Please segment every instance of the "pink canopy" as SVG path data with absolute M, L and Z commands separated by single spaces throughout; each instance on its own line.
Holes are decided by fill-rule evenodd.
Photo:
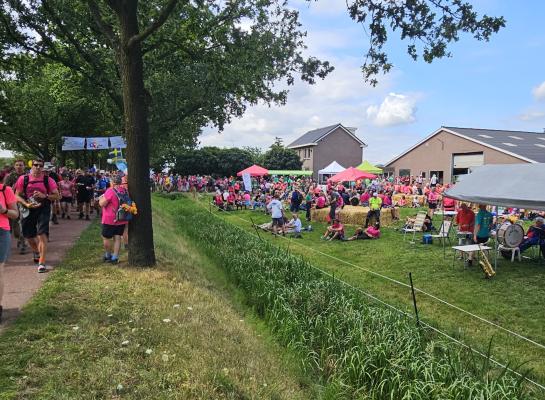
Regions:
M 372 179 L 376 178 L 376 175 L 365 172 L 353 167 L 350 167 L 345 170 L 337 174 L 330 178 L 331 181 L 336 182 L 351 182 L 356 181 L 362 179 Z
M 237 173 L 237 176 L 241 176 L 246 173 L 250 174 L 252 177 L 268 175 L 269 171 L 266 169 L 260 166 L 254 164 L 254 165 L 251 166 Z

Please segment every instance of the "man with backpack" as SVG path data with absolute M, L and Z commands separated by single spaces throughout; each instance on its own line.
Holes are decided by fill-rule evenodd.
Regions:
M 14 236 L 17 240 L 17 247 L 19 250 L 20 254 L 25 254 L 27 250 L 27 246 L 26 241 L 22 234 L 21 230 L 21 221 L 22 217 L 20 216 L 16 219 L 10 219 L 11 230 Z M 6 176 L 4 180 L 4 184 L 11 187 L 14 190 L 17 181 L 19 177 L 25 174 L 25 162 L 21 159 L 19 159 L 14 162 L 14 169 L 10 174 Z
M 106 190 L 104 194 L 99 197 L 99 204 L 102 208 L 102 236 L 105 253 L 102 261 L 116 264 L 119 262 L 119 254 L 123 235 L 130 216 L 122 211 L 121 206 L 124 204 L 130 204 L 131 200 L 126 189 L 122 184 L 122 176 L 116 175 L 111 180 L 112 186 Z
M 48 271 L 45 264 L 46 260 L 47 245 L 49 233 L 49 223 L 51 212 L 51 203 L 59 199 L 59 195 L 56 182 L 43 172 L 44 161 L 40 159 L 33 160 L 30 173 L 19 177 L 15 185 L 15 190 L 18 202 L 23 206 L 21 226 L 23 236 L 28 242 L 33 251 L 33 260 L 38 266 L 38 272 L 42 273 Z

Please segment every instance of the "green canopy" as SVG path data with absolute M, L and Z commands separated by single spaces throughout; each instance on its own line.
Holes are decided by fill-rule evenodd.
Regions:
M 295 176 L 311 176 L 313 173 L 313 171 L 297 170 L 269 170 L 269 175 L 274 175 Z
M 356 168 L 362 171 L 371 173 L 376 174 L 380 174 L 383 172 L 382 169 L 379 168 L 373 165 L 366 160 L 365 160 L 358 166 Z

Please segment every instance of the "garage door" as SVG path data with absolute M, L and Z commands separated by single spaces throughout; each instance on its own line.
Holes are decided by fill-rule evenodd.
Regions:
M 453 168 L 456 169 L 465 168 L 469 168 L 484 165 L 484 157 L 483 153 L 467 153 L 465 154 L 453 154 Z

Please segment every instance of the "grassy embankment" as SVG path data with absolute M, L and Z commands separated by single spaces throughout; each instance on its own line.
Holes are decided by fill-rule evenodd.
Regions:
M 173 196 L 173 201 L 161 199 L 160 205 L 170 209 L 173 217 L 183 228 L 184 232 L 210 257 L 221 262 L 230 279 L 246 293 L 247 301 L 266 322 L 280 342 L 300 354 L 306 368 L 320 372 L 330 383 L 338 388 L 337 398 L 363 398 L 382 399 L 386 398 L 429 399 L 522 399 L 539 398 L 542 393 L 531 393 L 528 386 L 520 386 L 520 379 L 505 371 L 492 368 L 490 363 L 428 331 L 416 328 L 413 320 L 401 316 L 396 312 L 372 302 L 359 291 L 330 276 L 326 276 L 302 257 L 287 253 L 271 242 L 224 221 L 189 199 L 180 199 Z
M 82 235 L 63 263 L 52 274 L 18 320 L 0 336 L 0 399 L 94 399 L 117 398 L 140 399 L 300 399 L 320 398 L 316 387 L 298 368 L 292 356 L 276 345 L 260 322 L 242 304 L 240 294 L 229 285 L 223 274 L 211 260 L 202 255 L 182 236 L 164 211 L 155 212 L 155 233 L 158 262 L 157 268 L 144 270 L 102 264 L 98 226 L 94 225 Z
M 382 228 L 382 238 L 376 241 L 326 242 L 319 240 L 325 229 L 325 224 L 312 222 L 314 232 L 304 232 L 303 239 L 285 240 L 261 232 L 263 238 L 302 256 L 311 263 L 343 280 L 352 284 L 409 313 L 414 313 L 410 289 L 379 277 L 369 272 L 375 272 L 408 284 L 408 273 L 412 272 L 415 286 L 452 304 L 506 328 L 519 333 L 541 344 L 545 344 L 545 266 L 543 261 L 527 260 L 513 263 L 499 258 L 498 274 L 492 280 L 484 280 L 480 266 L 465 268 L 460 260 L 453 260 L 453 253 L 447 241 L 446 257 L 444 257 L 442 245 L 435 243 L 431 245 L 411 244 L 409 239 L 403 241 L 403 235 L 395 230 L 402 224 Z M 417 292 L 420 316 L 426 321 L 485 353 L 492 339 L 492 353 L 496 359 L 511 365 L 522 365 L 532 370 L 530 375 L 545 385 L 545 350 L 440 302 Z M 249 220 L 258 224 L 271 221 L 269 217 L 258 211 L 220 212 L 213 210 L 215 214 L 250 233 L 256 234 Z M 415 209 L 402 209 L 402 221 L 406 215 L 417 213 Z M 200 203 L 207 211 L 209 207 L 208 198 L 200 197 Z M 434 224 L 438 229 L 441 223 L 441 218 L 436 216 Z M 346 227 L 347 234 L 351 235 L 356 227 Z

